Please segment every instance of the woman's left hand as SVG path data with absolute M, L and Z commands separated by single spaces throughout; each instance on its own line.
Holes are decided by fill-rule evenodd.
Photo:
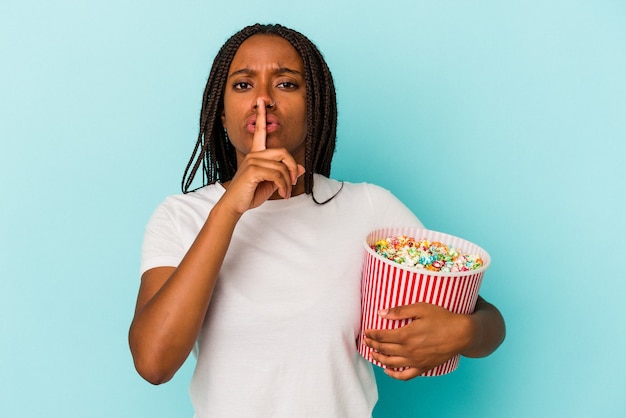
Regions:
M 402 380 L 409 380 L 443 363 L 461 352 L 470 344 L 472 337 L 472 322 L 469 316 L 452 313 L 446 309 L 435 305 L 424 303 L 417 303 L 393 308 L 379 313 L 383 318 L 391 320 L 412 319 L 410 323 L 400 328 L 389 330 L 366 330 L 364 342 L 375 351 L 370 354 L 372 358 L 386 366 L 385 373 L 394 378 Z M 410 367 L 401 371 L 392 370 L 401 367 Z

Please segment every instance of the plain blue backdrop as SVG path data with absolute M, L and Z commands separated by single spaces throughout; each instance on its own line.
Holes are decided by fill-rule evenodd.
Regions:
M 622 1 L 388 1 L 384 2 L 317 0 L 306 3 L 283 1 L 83 1 L 3 0 L 0 6 L 0 417 L 192 417 L 186 388 L 194 365 L 190 360 L 169 384 L 153 388 L 136 374 L 126 342 L 135 300 L 143 229 L 155 206 L 167 195 L 179 192 L 182 173 L 195 141 L 202 92 L 213 57 L 227 36 L 253 22 L 279 22 L 306 33 L 322 50 L 335 76 L 339 103 L 338 147 L 332 175 L 343 180 L 373 182 L 389 188 L 419 216 L 427 227 L 468 238 L 490 251 L 493 260 L 480 293 L 499 307 L 507 320 L 508 338 L 498 351 L 486 359 L 462 359 L 459 369 L 448 376 L 399 382 L 379 373 L 380 399 L 374 417 L 626 417 L 626 307 L 626 257 L 624 207 L 626 167 L 626 4 Z

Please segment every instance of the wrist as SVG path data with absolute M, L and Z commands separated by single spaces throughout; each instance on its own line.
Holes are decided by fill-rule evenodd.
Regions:
M 223 199 L 220 199 L 210 211 L 209 218 L 213 218 L 217 219 L 222 223 L 235 225 L 239 220 L 243 214 L 235 209 L 230 205 L 226 203 Z

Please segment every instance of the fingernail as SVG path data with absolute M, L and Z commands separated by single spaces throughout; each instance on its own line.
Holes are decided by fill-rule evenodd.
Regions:
M 379 310 L 379 312 L 378 312 L 380 316 L 384 316 L 388 314 L 388 309 L 381 309 L 383 310 Z

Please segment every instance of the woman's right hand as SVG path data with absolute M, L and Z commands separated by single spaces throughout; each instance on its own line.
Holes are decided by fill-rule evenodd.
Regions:
M 259 206 L 277 192 L 280 197 L 287 199 L 291 196 L 292 188 L 297 184 L 298 178 L 304 174 L 305 170 L 303 166 L 297 163 L 291 154 L 284 148 L 278 148 L 266 149 L 267 134 L 266 125 L 266 104 L 260 97 L 257 101 L 257 114 L 254 135 L 250 151 L 239 164 L 236 174 L 227 185 L 227 190 L 220 202 L 231 210 L 233 214 L 240 215 L 248 210 Z

